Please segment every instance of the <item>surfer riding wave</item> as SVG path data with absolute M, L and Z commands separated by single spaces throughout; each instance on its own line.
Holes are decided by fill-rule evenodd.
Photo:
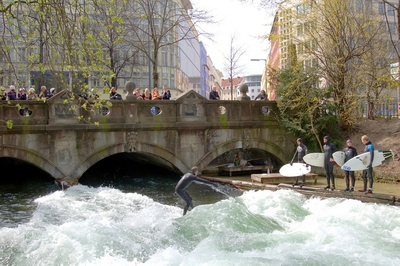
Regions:
M 198 172 L 198 168 L 195 166 L 191 168 L 191 172 L 185 174 L 180 180 L 177 184 L 175 188 L 175 193 L 183 199 L 186 203 L 183 214 L 184 215 L 186 214 L 189 208 L 189 207 L 194 208 L 192 199 L 189 195 L 185 190 L 192 182 L 198 182 L 207 184 L 211 185 L 215 185 L 213 183 L 203 179 L 197 177 Z

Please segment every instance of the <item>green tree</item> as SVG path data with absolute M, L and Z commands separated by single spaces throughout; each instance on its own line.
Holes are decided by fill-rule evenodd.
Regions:
M 317 149 L 322 150 L 323 143 L 321 141 L 322 137 L 329 134 L 334 139 L 340 139 L 340 128 L 337 126 L 338 122 L 333 103 L 327 100 L 331 97 L 331 88 L 318 88 L 319 77 L 313 69 L 305 71 L 298 65 L 275 73 L 274 77 L 277 81 L 277 89 L 278 103 L 280 114 L 279 118 L 283 125 L 291 135 L 302 137 L 308 144 L 309 151 Z

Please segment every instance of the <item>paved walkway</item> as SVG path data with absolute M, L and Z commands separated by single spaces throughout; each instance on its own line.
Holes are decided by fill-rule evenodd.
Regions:
M 231 184 L 244 190 L 259 189 L 275 190 L 282 189 L 292 189 L 307 196 L 320 196 L 325 198 L 332 197 L 354 199 L 364 202 L 372 202 L 400 206 L 400 184 L 378 183 L 374 184 L 374 194 L 365 194 L 357 191 L 362 188 L 362 180 L 356 180 L 356 192 L 344 192 L 345 186 L 344 178 L 336 178 L 336 186 L 337 190 L 333 191 L 327 191 L 323 189 L 326 185 L 325 178 L 321 176 L 318 180 L 317 184 L 308 184 L 304 188 L 292 187 L 291 184 L 283 184 L 275 185 L 263 184 L 256 182 L 252 182 L 251 175 L 235 176 L 230 177 L 226 176 L 210 175 L 203 175 L 200 177 L 213 181 Z

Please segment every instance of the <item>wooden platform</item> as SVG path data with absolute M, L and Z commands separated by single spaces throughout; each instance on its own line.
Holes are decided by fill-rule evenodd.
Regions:
M 268 174 L 251 174 L 251 176 L 252 182 L 257 181 L 255 182 L 272 184 L 287 183 L 292 183 L 295 181 L 295 177 L 287 177 L 283 176 L 279 173 L 272 173 Z M 308 173 L 306 176 L 306 182 L 313 182 L 313 184 L 317 184 L 318 175 L 313 173 Z M 298 178 L 299 182 L 303 181 L 301 176 Z
M 249 166 L 239 166 L 229 167 L 225 166 L 221 167 L 218 167 L 219 172 L 220 176 L 223 172 L 228 172 L 230 177 L 231 175 L 232 177 L 232 173 L 237 172 L 267 172 L 270 167 L 271 166 L 265 165 L 251 165 Z

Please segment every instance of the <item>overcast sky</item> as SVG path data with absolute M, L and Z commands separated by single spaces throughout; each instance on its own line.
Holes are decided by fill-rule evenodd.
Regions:
M 258 10 L 257 6 L 240 3 L 239 0 L 190 0 L 195 9 L 200 9 L 209 11 L 214 18 L 214 20 L 220 22 L 216 25 L 212 25 L 204 28 L 216 35 L 213 41 L 202 38 L 200 38 L 206 47 L 207 53 L 213 61 L 215 67 L 227 75 L 224 69 L 224 55 L 228 55 L 230 44 L 230 39 L 233 34 L 237 37 L 234 46 L 238 47 L 243 45 L 245 49 L 245 53 L 241 58 L 240 65 L 244 67 L 242 75 L 257 74 L 262 74 L 265 61 L 254 62 L 250 59 L 266 59 L 269 52 L 269 41 L 257 38 L 260 36 L 269 34 L 271 27 L 273 17 L 264 10 Z

